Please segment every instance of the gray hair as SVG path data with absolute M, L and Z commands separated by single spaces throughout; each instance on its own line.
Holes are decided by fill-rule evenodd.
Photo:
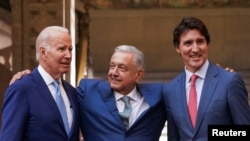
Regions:
M 135 55 L 135 62 L 138 67 L 142 69 L 145 69 L 144 56 L 143 52 L 136 48 L 136 47 L 128 45 L 121 45 L 117 46 L 114 50 L 114 52 L 120 52 L 131 53 Z
M 69 30 L 67 28 L 60 26 L 49 26 L 45 28 L 41 31 L 36 40 L 36 58 L 38 62 L 40 58 L 40 55 L 39 48 L 42 47 L 48 48 L 50 45 L 50 40 L 52 36 L 53 38 L 54 33 L 57 32 L 69 33 Z

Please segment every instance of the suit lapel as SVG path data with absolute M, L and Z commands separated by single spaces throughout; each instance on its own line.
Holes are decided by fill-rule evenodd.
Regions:
M 155 99 L 153 93 L 154 92 L 150 89 L 148 89 L 148 87 L 142 84 L 137 84 L 137 90 L 142 96 L 143 94 L 143 96 L 145 100 L 149 105 L 149 107 L 150 107 L 156 103 L 153 102 L 156 102 L 152 99 Z
M 147 89 L 149 88 L 145 85 L 141 84 L 137 84 L 137 90 L 142 96 L 143 94 L 144 99 L 149 105 L 149 109 L 146 110 L 142 113 L 141 114 L 136 120 L 132 126 L 131 128 L 137 124 L 139 120 L 140 121 L 142 121 L 140 120 L 148 115 L 146 114 L 150 114 L 151 107 L 157 103 L 154 103 L 158 101 L 154 100 L 155 98 L 153 94 L 154 92 L 153 93 L 152 89 Z
M 64 129 L 63 119 L 62 121 L 62 119 L 59 111 L 53 97 L 48 88 L 48 87 L 41 76 L 37 69 L 37 67 L 32 73 L 33 80 L 36 85 L 34 85 L 38 91 L 37 91 L 41 98 L 45 101 L 44 103 L 48 106 L 51 111 L 51 113 L 55 115 L 57 119 L 61 119 L 59 120 L 58 120 L 63 129 Z
M 189 129 L 193 129 L 193 127 L 191 123 L 191 119 L 190 118 L 187 104 L 186 89 L 186 76 L 185 72 L 182 72 L 180 76 L 177 80 L 177 84 L 175 85 L 175 89 L 174 87 L 176 93 L 174 94 L 176 97 L 176 101 L 181 100 L 180 102 L 177 102 L 177 105 L 180 105 L 175 108 L 178 109 L 183 109 L 183 112 L 178 113 L 184 115 L 179 117 L 185 117 L 185 118 L 187 125 L 191 128 Z M 183 89 L 180 89 L 181 88 Z
M 209 65 L 204 82 L 201 95 L 199 107 L 198 108 L 198 112 L 196 126 L 196 130 L 199 127 L 204 117 L 208 106 L 214 94 L 214 91 L 217 85 L 218 81 L 217 77 L 218 73 L 217 69 L 216 68 L 212 63 L 209 63 Z
M 119 115 L 119 112 L 116 105 L 116 102 L 113 91 L 110 86 L 108 82 L 103 82 L 105 83 L 100 83 L 100 86 L 99 84 L 98 89 L 100 96 L 103 100 L 107 107 L 107 108 L 110 113 L 119 124 L 121 127 L 125 129 L 125 126 L 124 126 L 122 121 Z
M 75 124 L 76 120 L 76 116 L 77 118 L 76 112 L 80 112 L 78 111 L 76 111 L 77 106 L 78 102 L 73 100 L 72 95 L 72 91 L 70 91 L 69 87 L 64 83 L 66 83 L 65 80 L 63 80 L 61 81 L 67 95 L 70 103 L 69 102 L 71 109 L 72 107 L 73 114 L 72 112 L 73 116 L 72 127 L 69 129 L 71 130 L 70 133 L 71 135 L 72 133 L 71 131 L 76 128 L 74 127 L 78 125 Z

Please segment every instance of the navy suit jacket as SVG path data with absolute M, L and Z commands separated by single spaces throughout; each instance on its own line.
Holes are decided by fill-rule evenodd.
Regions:
M 149 109 L 144 112 L 141 115 L 129 129 L 127 130 L 122 121 L 119 115 L 113 91 L 107 81 L 88 79 L 82 79 L 77 89 L 79 94 L 79 98 L 80 106 L 81 125 L 84 141 L 158 141 L 165 123 L 166 119 L 162 98 L 162 84 L 138 84 L 137 87 L 138 90 L 143 96 L 149 105 Z
M 208 133 L 208 125 L 217 124 L 250 124 L 250 110 L 248 100 L 248 93 L 245 87 L 243 80 L 239 74 L 225 71 L 225 70 L 214 65 L 210 63 L 205 77 L 205 78 L 201 96 L 198 111 L 196 125 L 194 130 L 192 126 L 190 120 L 187 106 L 185 84 L 186 76 L 184 71 L 174 79 L 164 86 L 164 100 L 167 113 L 168 127 L 168 139 L 171 141 L 189 141 L 193 140 L 200 141 L 207 141 Z
M 65 81 L 62 81 L 65 90 L 67 94 L 70 101 L 73 112 L 73 122 L 70 135 L 68 136 L 65 130 L 62 118 L 55 102 L 47 86 L 36 68 L 31 75 L 24 76 L 21 80 L 17 80 L 14 84 L 10 85 L 7 90 L 4 97 L 4 102 L 2 112 L 2 125 L 0 135 L 0 141 L 79 141 L 79 109 L 77 99 L 77 94 L 75 88 L 73 87 Z

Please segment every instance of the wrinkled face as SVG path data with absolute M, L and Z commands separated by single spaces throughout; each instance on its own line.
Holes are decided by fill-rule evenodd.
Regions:
M 60 77 L 69 70 L 72 56 L 72 47 L 71 38 L 69 34 L 60 32 L 55 32 L 53 35 L 52 39 L 50 39 L 50 47 L 44 48 L 45 47 L 40 47 L 41 61 L 41 63 L 47 72 L 55 78 L 59 78 Z
M 108 79 L 112 89 L 119 92 L 120 93 L 125 95 L 129 93 L 135 87 L 136 83 L 140 80 L 144 73 L 144 69 L 140 69 L 136 66 L 135 59 L 134 55 L 131 53 L 117 52 L 113 54 L 110 61 L 110 66 L 108 74 Z
M 190 30 L 186 32 L 183 33 L 180 38 L 180 43 L 176 50 L 179 53 L 183 60 L 185 65 L 189 71 L 193 72 L 193 73 L 195 72 L 204 64 L 208 57 L 208 46 L 204 36 L 200 34 L 200 33 L 198 30 L 194 29 L 195 30 Z

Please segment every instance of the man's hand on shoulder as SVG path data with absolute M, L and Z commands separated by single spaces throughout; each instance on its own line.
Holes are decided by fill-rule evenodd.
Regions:
M 233 69 L 229 67 L 225 67 L 224 69 L 229 72 L 235 72 L 234 69 Z M 217 63 L 216 65 L 219 67 L 221 67 L 221 65 Z
M 9 85 L 13 84 L 15 81 L 20 79 L 24 76 L 30 74 L 31 74 L 31 70 L 27 69 L 22 71 L 16 73 L 16 75 L 15 73 L 10 81 Z

